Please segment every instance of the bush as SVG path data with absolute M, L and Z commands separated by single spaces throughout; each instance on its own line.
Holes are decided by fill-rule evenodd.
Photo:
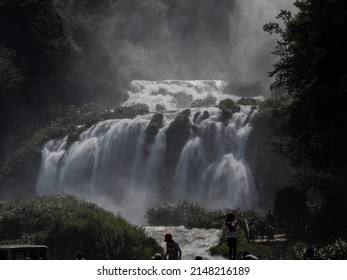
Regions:
M 84 255 L 87 259 L 150 259 L 153 254 L 157 252 L 161 252 L 162 248 L 151 238 L 147 237 L 143 228 L 129 224 L 124 218 L 115 215 L 101 208 L 94 204 L 86 202 L 75 197 L 65 196 L 37 197 L 28 200 L 13 202 L 0 202 L 0 244 L 26 243 L 33 244 L 44 244 L 49 247 L 51 257 L 55 259 L 73 259 L 76 251 L 82 251 Z
M 312 250 L 313 248 L 314 256 L 313 254 L 313 259 L 327 260 L 346 260 L 347 258 L 347 244 L 346 240 L 338 239 L 327 245 L 323 246 L 316 245 L 311 247 Z M 307 256 L 307 250 L 306 248 L 302 249 L 295 248 L 295 253 L 294 255 L 295 259 L 301 259 L 299 260 L 307 259 L 311 259 L 312 257 Z
M 224 216 L 221 210 L 213 210 L 205 207 L 195 202 L 181 200 L 177 202 L 165 202 L 148 207 L 146 211 L 145 217 L 147 218 L 147 222 L 151 225 L 157 225 L 174 226 L 183 225 L 189 228 L 197 227 L 198 228 L 221 228 L 223 222 Z

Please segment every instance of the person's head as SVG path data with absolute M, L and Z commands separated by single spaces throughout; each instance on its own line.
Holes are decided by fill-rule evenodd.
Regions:
M 310 259 L 314 258 L 314 247 L 311 246 L 307 248 L 306 251 L 306 256 L 309 260 Z
M 235 214 L 233 213 L 228 213 L 227 218 L 229 220 L 235 220 Z
M 151 258 L 154 260 L 161 260 L 162 258 L 161 254 L 159 253 L 155 253 L 153 257 Z
M 166 233 L 164 237 L 164 242 L 168 242 L 172 241 L 172 234 L 170 233 Z
M 83 257 L 83 256 L 82 252 L 78 251 L 78 253 L 77 251 L 75 255 L 76 259 L 77 259 L 81 260 Z

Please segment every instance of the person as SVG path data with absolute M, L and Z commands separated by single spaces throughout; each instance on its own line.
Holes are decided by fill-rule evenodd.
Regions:
M 203 260 L 202 256 L 197 256 L 196 255 L 195 260 Z
M 237 223 L 236 219 L 235 214 L 231 213 L 228 213 L 226 222 L 227 230 L 227 239 L 229 250 L 229 258 L 230 260 L 234 259 L 235 260 L 236 259 L 237 245 Z
M 257 260 L 259 259 L 248 251 L 244 251 L 243 254 L 243 259 L 246 260 Z
M 83 257 L 83 256 L 82 252 L 78 251 L 79 252 L 76 252 L 75 256 L 75 260 L 85 260 Z
M 273 210 L 269 210 L 267 214 L 267 222 L 270 226 L 274 227 L 275 225 L 275 217 L 272 211 Z
M 161 260 L 162 258 L 161 254 L 159 253 L 155 253 L 153 257 L 151 258 L 154 260 Z
M 305 256 L 307 260 L 316 260 L 320 259 L 315 255 L 315 248 L 313 246 L 309 246 L 306 250 L 305 252 Z
M 180 260 L 182 257 L 182 253 L 179 244 L 175 241 L 173 240 L 172 235 L 171 233 L 166 233 L 164 237 L 164 242 L 166 242 L 166 251 L 164 259 L 167 260 Z

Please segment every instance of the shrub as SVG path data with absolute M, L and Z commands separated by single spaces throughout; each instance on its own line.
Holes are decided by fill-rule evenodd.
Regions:
M 326 245 L 315 245 L 310 248 L 312 248 L 314 253 L 313 257 L 313 259 L 328 260 L 346 260 L 347 258 L 347 244 L 346 240 L 338 239 Z M 296 259 L 304 260 L 302 259 L 311 259 L 312 257 L 307 256 L 307 248 L 295 248 L 295 252 L 294 257 Z
M 151 238 L 147 237 L 143 228 L 130 224 L 123 218 L 105 210 L 98 206 L 72 196 L 67 196 L 40 197 L 36 197 L 28 200 L 13 202 L 8 201 L 0 203 L 0 234 L 1 244 L 23 243 L 36 244 L 44 244 L 49 247 L 51 257 L 57 259 L 72 259 L 76 251 L 82 251 L 84 255 L 87 259 L 150 259 L 155 252 L 161 252 L 162 248 Z

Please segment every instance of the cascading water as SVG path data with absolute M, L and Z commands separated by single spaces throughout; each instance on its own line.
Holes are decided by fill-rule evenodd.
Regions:
M 81 134 L 77 142 L 67 146 L 67 138 L 50 141 L 44 146 L 40 173 L 37 185 L 37 194 L 42 195 L 65 193 L 81 196 L 114 212 L 119 212 L 131 221 L 144 225 L 144 210 L 152 204 L 165 200 L 173 201 L 182 199 L 198 201 L 206 205 L 220 209 L 225 208 L 254 208 L 258 206 L 258 196 L 251 171 L 245 159 L 245 143 L 251 129 L 249 120 L 253 112 L 251 106 L 240 106 L 241 110 L 233 115 L 227 123 L 220 120 L 221 110 L 215 105 L 227 98 L 236 100 L 240 98 L 222 93 L 226 83 L 220 81 L 133 81 L 128 89 L 129 99 L 122 105 L 127 106 L 138 103 L 148 104 L 151 112 L 163 110 L 163 122 L 151 144 L 146 143 L 146 129 L 155 113 L 130 119 L 118 119 L 99 122 Z M 209 102 L 210 106 L 190 108 L 190 127 L 187 138 L 178 154 L 168 152 L 169 140 L 168 129 L 182 109 L 194 106 L 203 100 Z M 169 145 L 175 149 L 176 142 Z M 173 161 L 170 156 L 177 159 Z M 184 133 L 178 129 L 178 133 Z

